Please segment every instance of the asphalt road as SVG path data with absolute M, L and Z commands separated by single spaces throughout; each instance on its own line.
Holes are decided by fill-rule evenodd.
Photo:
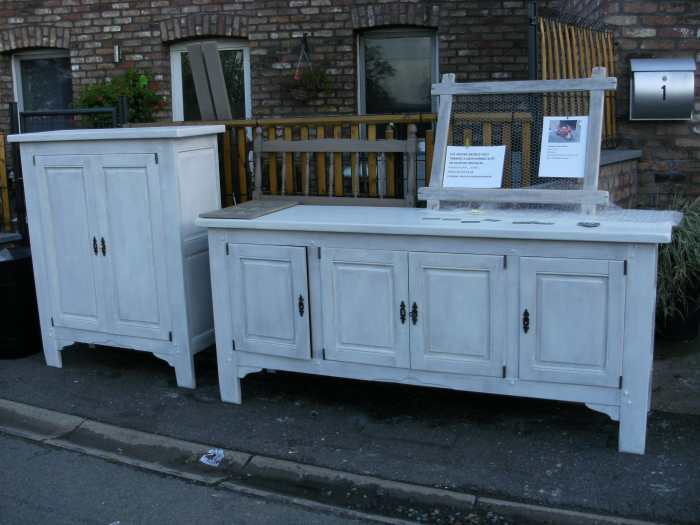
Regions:
M 269 524 L 310 525 L 333 524 L 344 525 L 369 523 L 320 512 L 313 512 L 294 505 L 286 505 L 187 482 L 182 480 L 150 473 L 83 455 L 38 444 L 0 434 L 0 525 L 39 524 L 73 525 L 86 524 L 117 525 L 154 524 L 213 524 L 246 525 Z

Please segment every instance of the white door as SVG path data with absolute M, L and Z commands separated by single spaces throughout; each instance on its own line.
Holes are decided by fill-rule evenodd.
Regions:
M 104 313 L 101 299 L 103 293 L 103 276 L 100 271 L 98 252 L 99 227 L 96 211 L 94 181 L 91 167 L 92 157 L 83 155 L 57 156 L 36 156 L 36 173 L 41 212 L 41 225 L 51 298 L 53 323 L 58 326 L 90 330 L 102 329 Z
M 619 261 L 539 258 L 520 258 L 520 379 L 613 387 L 619 384 L 623 344 L 625 287 L 624 264 Z
M 171 328 L 167 286 L 164 233 L 162 218 L 161 195 L 154 154 L 122 154 L 118 155 L 102 155 L 95 158 L 99 165 L 96 176 L 98 207 L 101 226 L 99 242 L 99 258 L 106 268 L 108 292 L 105 299 L 108 319 L 108 332 L 117 334 L 162 339 L 168 339 Z
M 410 364 L 409 337 L 409 312 L 407 252 L 399 252 L 371 250 L 324 248 L 322 252 L 322 281 L 324 344 L 326 359 L 332 360 L 409 368 Z
M 310 343 L 306 248 L 300 247 L 237 244 L 228 244 L 228 262 L 230 303 L 232 307 L 233 343 L 236 350 L 277 356 L 310 359 Z
M 504 260 L 503 256 L 427 253 L 410 253 L 411 330 L 411 365 L 413 369 L 491 376 L 501 376 L 503 371 L 506 340 L 504 328 L 507 314 Z

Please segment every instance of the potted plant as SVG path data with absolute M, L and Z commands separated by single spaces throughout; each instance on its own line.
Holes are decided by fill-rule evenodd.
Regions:
M 297 101 L 304 102 L 315 98 L 321 95 L 327 95 L 331 93 L 332 89 L 332 82 L 324 66 L 316 64 L 309 64 L 304 67 L 297 70 L 294 75 L 286 84 L 286 90 L 290 97 Z
M 688 340 L 697 337 L 700 318 L 700 199 L 691 200 L 680 198 L 674 198 L 673 207 L 683 213 L 683 220 L 673 231 L 671 243 L 660 246 L 658 259 L 656 333 L 664 338 L 676 340 Z
M 86 86 L 80 92 L 75 105 L 79 108 L 117 107 L 120 96 L 126 97 L 128 109 L 128 122 L 134 123 L 145 122 L 152 122 L 155 117 L 155 113 L 164 107 L 165 99 L 157 93 L 155 84 L 150 80 L 150 76 L 146 72 L 129 69 L 123 73 L 107 80 Z M 91 117 L 96 125 L 107 125 L 102 116 Z

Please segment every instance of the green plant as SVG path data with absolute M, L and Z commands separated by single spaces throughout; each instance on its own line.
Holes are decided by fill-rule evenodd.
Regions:
M 332 81 L 328 74 L 324 65 L 318 65 L 311 64 L 298 70 L 295 74 L 285 85 L 287 92 L 294 98 L 298 100 L 307 100 L 319 95 L 329 95 L 332 91 Z
M 130 69 L 122 74 L 98 83 L 86 86 L 82 89 L 77 98 L 75 106 L 81 108 L 117 107 L 119 96 L 125 96 L 128 104 L 128 122 L 150 122 L 154 120 L 154 113 L 163 107 L 165 103 L 164 98 L 157 94 L 155 86 L 147 73 Z
M 700 199 L 690 200 L 676 196 L 673 201 L 672 207 L 683 213 L 683 219 L 680 225 L 673 230 L 671 243 L 659 246 L 657 285 L 657 324 L 661 327 L 667 326 L 671 320 L 676 319 L 684 320 L 699 307 L 698 302 L 700 290 Z

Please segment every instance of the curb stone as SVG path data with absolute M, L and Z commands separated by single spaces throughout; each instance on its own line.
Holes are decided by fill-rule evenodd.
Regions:
M 426 486 L 388 480 L 232 450 L 224 449 L 226 461 L 214 475 L 212 469 L 199 464 L 198 460 L 211 446 L 107 424 L 26 404 L 0 399 L 0 432 L 104 459 L 235 491 L 262 498 L 269 498 L 335 514 L 394 525 L 413 523 L 402 519 L 367 513 L 321 502 L 311 498 L 300 497 L 237 483 L 235 478 L 266 481 L 286 485 L 305 484 L 313 486 L 317 491 L 321 488 L 345 491 L 350 488 L 409 505 L 427 505 L 467 511 L 491 511 L 513 519 L 568 525 L 656 525 L 652 522 L 536 505 L 475 495 Z
M 79 427 L 85 420 L 84 418 L 58 412 L 8 400 L 0 399 L 0 430 L 9 434 L 37 441 L 56 438 L 72 431 Z
M 609 516 L 529 504 L 492 498 L 477 497 L 477 506 L 483 510 L 489 510 L 504 516 L 512 518 L 523 518 L 542 523 L 551 523 L 559 525 L 660 525 L 653 522 L 636 520 L 613 516 Z

